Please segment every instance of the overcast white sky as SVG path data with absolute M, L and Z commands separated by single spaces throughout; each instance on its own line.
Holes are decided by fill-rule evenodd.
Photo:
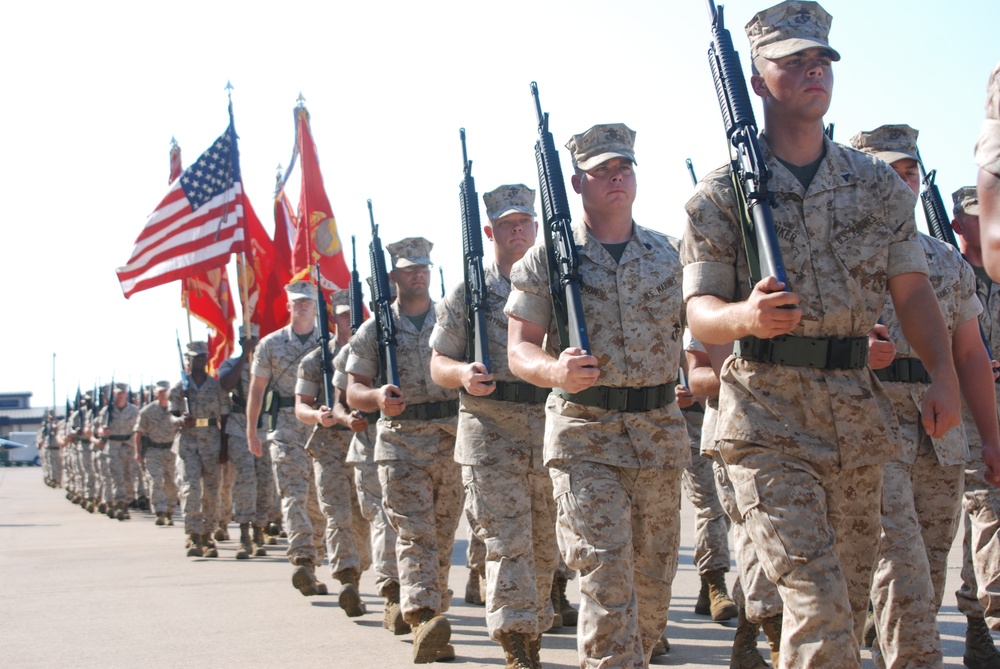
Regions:
M 17 3 L 6 9 L 1 27 L 0 182 L 5 197 L 0 284 L 3 308 L 1 391 L 31 391 L 35 407 L 52 401 L 52 354 L 56 352 L 56 404 L 97 380 L 178 378 L 174 331 L 188 339 L 177 283 L 124 298 L 113 270 L 126 262 L 138 231 L 167 189 L 169 140 L 177 137 L 186 167 L 222 132 L 227 124 L 225 83 L 231 80 L 246 192 L 270 233 L 275 167 L 288 162 L 294 139 L 293 109 L 300 91 L 307 102 L 327 188 L 345 247 L 354 233 L 363 254 L 369 238 L 366 199 L 372 197 L 384 242 L 419 233 L 436 243 L 432 255 L 450 284 L 462 278 L 458 187 L 462 172 L 458 127 L 465 127 L 479 195 L 506 182 L 538 186 L 533 150 L 537 130 L 528 84 L 536 79 L 558 145 L 596 123 L 623 122 L 637 131 L 638 223 L 679 236 L 683 227 L 683 205 L 692 188 L 683 161 L 690 156 L 699 177 L 727 159 L 722 124 L 705 56 L 710 36 L 706 5 L 702 0 L 596 2 L 592 0 L 457 2 L 112 3 L 100 0 L 88 3 Z M 886 123 L 908 123 L 921 131 L 920 148 L 928 167 L 939 169 L 939 184 L 950 208 L 950 192 L 975 180 L 972 150 L 983 115 L 986 79 L 1000 55 L 996 38 L 1000 7 L 994 0 L 825 0 L 822 4 L 834 17 L 830 43 L 841 52 L 830 114 L 839 141 Z M 727 22 L 746 69 L 750 50 L 742 26 L 769 2 L 734 0 L 726 3 Z M 205 338 L 206 328 L 195 321 L 194 338 Z M 297 173 L 288 194 L 298 201 Z M 569 173 L 569 156 L 562 151 L 563 172 Z M 367 276 L 367 257 L 358 260 Z

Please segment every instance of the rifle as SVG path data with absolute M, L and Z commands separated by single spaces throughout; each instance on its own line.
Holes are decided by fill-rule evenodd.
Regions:
M 481 233 L 480 213 L 474 179 L 471 174 L 472 161 L 467 159 L 465 128 L 460 128 L 460 138 L 462 146 L 463 176 L 460 186 L 460 196 L 464 269 L 466 318 L 467 351 L 466 355 L 468 362 L 481 362 L 486 368 L 486 374 L 490 373 L 491 364 L 489 356 L 486 317 L 486 289 L 483 265 L 483 245 Z
M 190 414 L 189 391 L 189 378 L 184 365 L 184 358 L 180 342 L 179 335 L 175 329 L 175 335 L 181 370 L 181 379 L 183 392 L 184 406 L 184 414 Z
M 592 353 L 585 321 L 580 290 L 579 259 L 571 227 L 571 220 L 561 166 L 552 135 L 548 128 L 548 113 L 542 113 L 536 82 L 531 82 L 530 89 L 534 100 L 539 136 L 534 148 L 542 199 L 544 223 L 543 232 L 550 282 L 550 286 L 561 344 L 564 348 L 577 347 L 588 354 Z
M 833 142 L 834 136 L 834 132 L 835 124 L 831 121 L 824 129 L 824 133 L 829 140 Z
M 391 309 L 391 300 L 384 254 L 378 232 L 378 227 L 374 221 L 371 199 L 368 204 L 372 234 L 372 240 L 369 247 L 373 292 L 373 310 L 375 314 L 378 337 L 381 381 L 399 387 L 399 379 L 396 355 L 395 323 Z
M 756 284 L 765 272 L 784 284 L 784 291 L 791 290 L 775 232 L 772 210 L 776 202 L 768 187 L 770 172 L 766 165 L 757 137 L 758 132 L 738 54 L 734 49 L 730 32 L 724 27 L 723 6 L 716 8 L 714 0 L 707 0 L 712 23 L 712 41 L 708 52 L 709 62 L 732 155 L 730 170 L 741 213 L 743 238 L 752 283 Z
M 319 264 L 317 261 L 316 268 L 318 297 L 319 301 L 318 308 L 320 324 L 320 346 L 322 365 L 322 377 L 325 405 L 328 409 L 332 409 L 335 396 L 333 388 L 333 363 L 329 348 L 331 337 L 329 326 L 329 310 L 326 297 L 323 291 Z M 314 426 L 304 447 L 307 452 L 312 454 L 310 447 L 318 431 L 324 426 L 318 421 Z
M 439 272 L 441 292 L 441 298 L 443 299 L 446 294 L 445 284 L 443 271 L 443 267 L 439 267 Z
M 937 169 L 926 172 L 918 151 L 918 166 L 922 184 L 924 187 L 920 194 L 920 198 L 928 228 L 933 236 L 939 240 L 959 248 L 955 235 L 950 224 L 950 219 L 935 181 Z
M 364 321 L 363 302 L 362 287 L 357 269 L 355 236 L 351 235 L 352 247 L 352 267 L 350 289 L 351 329 L 352 335 L 356 333 L 358 329 Z

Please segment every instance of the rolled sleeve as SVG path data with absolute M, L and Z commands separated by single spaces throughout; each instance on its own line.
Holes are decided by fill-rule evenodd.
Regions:
M 732 265 L 718 262 L 696 262 L 683 266 L 683 299 L 686 301 L 692 297 L 700 295 L 713 295 L 727 302 L 735 301 L 736 268 Z
M 928 276 L 929 272 L 923 249 L 917 239 L 900 241 L 890 244 L 887 271 L 888 278 L 903 274 L 917 272 Z

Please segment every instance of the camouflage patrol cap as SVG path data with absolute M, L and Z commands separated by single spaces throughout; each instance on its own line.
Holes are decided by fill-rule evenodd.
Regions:
M 184 354 L 186 358 L 193 358 L 199 356 L 207 356 L 208 352 L 208 346 L 206 341 L 193 341 L 187 344 L 187 349 Z
M 906 124 L 882 125 L 871 131 L 862 131 L 851 138 L 850 142 L 852 147 L 877 158 L 889 164 L 905 159 L 919 160 L 917 154 L 917 143 L 918 131 Z
M 433 243 L 422 237 L 409 237 L 385 246 L 391 257 L 393 267 L 406 267 L 416 265 L 431 265 L 430 252 L 433 247 Z
M 483 199 L 487 209 L 487 215 L 490 221 L 496 221 L 510 214 L 521 213 L 536 217 L 538 216 L 533 208 L 536 191 L 522 184 L 503 185 L 483 195 Z
M 961 212 L 971 216 L 979 216 L 979 204 L 977 191 L 975 186 L 966 186 L 958 189 L 952 195 L 954 205 L 953 210 L 953 214 L 957 214 Z
M 316 288 L 314 284 L 308 281 L 300 280 L 291 283 L 285 286 L 285 291 L 289 301 L 294 301 L 307 299 L 316 300 Z
M 258 324 L 252 323 L 250 329 L 252 339 L 253 338 L 259 338 L 259 333 L 260 329 Z M 244 324 L 239 326 L 239 339 L 247 339 L 246 330 L 246 325 Z
M 128 385 L 123 383 L 118 383 L 114 385 L 114 391 L 117 393 L 128 393 L 129 389 Z
M 620 123 L 595 125 L 585 132 L 581 134 L 574 135 L 565 146 L 570 150 L 574 167 L 583 171 L 589 170 L 612 158 L 623 157 L 635 163 L 634 151 L 635 131 Z
M 161 380 L 156 382 L 154 387 L 157 391 L 162 390 L 169 390 L 170 386 L 169 382 L 165 380 Z
M 816 2 L 805 0 L 786 0 L 786 1 L 757 13 L 745 27 L 751 46 L 751 55 L 754 60 L 759 56 L 772 60 L 778 59 L 811 48 L 823 48 L 830 51 L 832 60 L 839 61 L 841 55 L 828 44 L 828 37 L 833 17 Z
M 333 307 L 333 313 L 340 314 L 350 312 L 350 291 L 346 289 L 334 291 L 330 297 L 331 306 Z

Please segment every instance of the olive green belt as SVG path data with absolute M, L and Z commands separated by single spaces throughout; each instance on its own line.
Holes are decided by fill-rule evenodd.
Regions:
M 899 358 L 893 360 L 891 364 L 883 369 L 875 370 L 875 376 L 884 382 L 931 383 L 931 377 L 923 363 L 918 358 Z
M 799 366 L 830 370 L 837 369 L 862 369 L 868 364 L 868 337 L 824 338 L 802 337 L 782 335 L 769 339 L 762 339 L 752 336 L 745 337 L 734 342 L 733 354 L 740 358 L 753 361 L 794 366 Z
M 595 386 L 577 393 L 569 393 L 560 388 L 554 388 L 552 392 L 563 399 L 574 403 L 616 411 L 631 413 L 644 412 L 662 408 L 675 401 L 675 393 L 676 381 L 656 386 L 632 388 L 622 387 Z

